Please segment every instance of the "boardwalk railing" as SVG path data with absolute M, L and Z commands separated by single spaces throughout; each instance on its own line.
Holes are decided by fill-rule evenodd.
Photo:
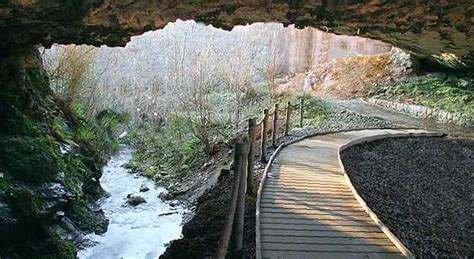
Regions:
M 229 252 L 231 258 L 242 258 L 243 246 L 245 203 L 245 194 L 251 195 L 255 194 L 254 173 L 254 166 L 257 148 L 259 148 L 259 155 L 261 163 L 267 163 L 267 159 L 269 143 L 271 143 L 271 147 L 276 148 L 278 144 L 278 139 L 283 136 L 288 136 L 292 123 L 292 115 L 294 111 L 298 111 L 299 127 L 303 127 L 304 109 L 304 100 L 302 97 L 298 104 L 292 104 L 289 101 L 284 109 L 280 109 L 276 103 L 270 113 L 268 109 L 264 109 L 261 119 L 257 122 L 255 118 L 248 119 L 248 127 L 243 135 L 238 136 L 234 149 L 234 179 L 231 199 L 230 204 L 222 231 L 217 249 L 214 255 L 214 259 L 224 259 Z M 283 113 L 285 115 L 283 124 L 280 118 Z M 270 127 L 269 122 L 272 122 Z

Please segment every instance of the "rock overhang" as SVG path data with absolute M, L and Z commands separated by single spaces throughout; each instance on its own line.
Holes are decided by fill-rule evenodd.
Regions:
M 159 29 L 176 20 L 193 20 L 229 30 L 234 26 L 258 22 L 280 22 L 286 25 L 293 24 L 297 27 L 310 26 L 338 34 L 355 35 L 381 40 L 406 50 L 423 59 L 427 59 L 457 69 L 468 69 L 474 67 L 474 2 L 467 0 L 419 1 L 351 0 L 319 0 L 301 1 L 289 0 L 285 1 L 249 0 L 237 1 L 233 0 L 205 1 L 168 0 L 162 1 L 152 0 L 7 0 L 0 3 L 0 48 L 4 49 L 8 48 L 34 44 L 49 46 L 53 43 L 123 46 L 129 41 L 131 36 L 140 34 L 146 31 Z

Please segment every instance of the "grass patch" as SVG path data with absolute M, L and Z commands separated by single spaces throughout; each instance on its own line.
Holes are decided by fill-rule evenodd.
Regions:
M 449 112 L 462 113 L 466 114 L 472 118 L 474 115 L 474 90 L 472 84 L 468 80 L 464 80 L 464 83 L 445 82 L 436 77 L 428 76 L 420 76 L 396 83 L 388 88 L 383 94 L 391 99 L 398 100 L 402 102 L 416 104 L 444 110 Z
M 293 105 L 299 105 L 302 97 L 304 99 L 304 103 L 303 124 L 309 126 L 319 125 L 325 121 L 331 112 L 331 105 L 327 104 L 308 94 L 291 94 L 287 95 L 283 95 L 279 101 L 281 108 L 286 108 L 287 103 L 289 102 Z M 299 126 L 295 124 L 299 122 L 299 106 L 292 111 L 292 115 L 297 118 L 292 120 L 291 127 Z

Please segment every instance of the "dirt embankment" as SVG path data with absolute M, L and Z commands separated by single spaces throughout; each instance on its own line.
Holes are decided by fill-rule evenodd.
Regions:
M 326 96 L 342 98 L 357 98 L 366 96 L 378 86 L 390 83 L 392 79 L 392 73 L 390 69 L 390 56 L 387 52 L 386 54 L 372 55 L 338 59 L 330 63 L 323 64 L 311 72 L 310 77 L 313 82 L 311 89 L 314 94 L 318 96 Z
M 349 57 L 339 58 L 329 62 L 319 64 L 305 73 L 297 74 L 290 78 L 280 81 L 278 92 L 295 91 L 305 91 L 317 96 L 333 97 L 340 99 L 350 99 L 366 97 L 379 88 L 390 84 L 409 75 L 418 69 L 417 62 L 407 53 L 397 48 L 393 48 L 390 52 L 380 54 L 364 55 Z

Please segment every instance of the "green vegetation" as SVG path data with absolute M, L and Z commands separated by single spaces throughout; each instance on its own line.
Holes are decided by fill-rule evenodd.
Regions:
M 307 126 L 314 126 L 323 123 L 331 111 L 331 106 L 325 103 L 320 101 L 316 98 L 308 94 L 287 94 L 280 98 L 280 107 L 286 107 L 288 100 L 293 105 L 299 104 L 302 97 L 304 100 L 304 113 L 303 124 Z M 297 126 L 298 120 L 292 118 L 291 125 L 292 127 Z M 293 115 L 298 115 L 299 110 L 293 111 Z
M 32 47 L 19 51 L 12 51 L 5 61 L 0 62 L 0 77 L 6 79 L 0 93 L 0 153 L 0 199 L 2 223 L 0 227 L 0 258 L 76 258 L 76 249 L 72 243 L 61 239 L 50 226 L 57 211 L 63 211 L 77 228 L 86 232 L 103 232 L 106 226 L 101 218 L 89 208 L 88 203 L 97 199 L 102 193 L 98 180 L 101 174 L 100 168 L 105 159 L 117 149 L 118 143 L 115 132 L 118 125 L 126 120 L 127 116 L 108 110 L 98 113 L 94 116 L 84 112 L 85 110 L 76 99 L 66 105 L 58 96 L 53 96 L 45 73 L 41 66 L 36 48 Z M 59 197 L 48 191 L 51 185 L 58 189 Z
M 80 142 L 94 147 L 97 151 L 101 152 L 101 159 L 106 159 L 111 154 L 118 150 L 119 143 L 116 137 L 117 134 L 116 129 L 122 124 L 128 122 L 129 118 L 128 113 L 121 113 L 111 110 L 104 110 L 100 112 L 94 117 L 91 119 L 86 119 L 85 114 L 80 112 L 84 110 L 81 105 L 76 105 L 75 112 L 77 116 L 87 123 L 83 123 L 75 132 L 75 138 Z
M 220 123 L 209 124 L 205 127 L 195 120 L 191 119 L 188 115 L 172 114 L 164 124 L 153 122 L 148 122 L 132 130 L 128 139 L 138 148 L 128 166 L 133 170 L 142 172 L 147 176 L 159 182 L 165 182 L 174 177 L 183 177 L 211 159 L 212 155 L 231 145 L 236 133 L 245 123 L 245 118 L 252 117 L 261 118 L 263 107 L 272 107 L 268 104 L 264 106 L 265 101 L 269 96 L 270 92 L 262 92 L 253 94 L 245 100 L 245 113 L 240 115 L 242 124 L 236 125 L 230 120 L 225 120 Z M 309 95 L 286 94 L 279 97 L 277 101 L 282 111 L 289 100 L 294 105 L 298 105 L 302 97 L 305 101 L 304 108 L 305 112 L 304 119 L 304 125 L 317 125 L 323 122 L 330 112 L 330 106 Z M 298 108 L 292 112 L 291 127 L 296 127 L 299 122 Z M 203 140 L 210 141 L 211 150 L 207 149 Z M 228 109 L 221 112 L 235 112 L 233 109 Z M 280 116 L 280 120 L 284 120 L 284 112 Z
M 21 136 L 19 137 L 6 137 L 0 139 L 0 161 L 1 166 L 5 171 L 10 172 L 10 176 L 16 179 L 26 182 L 39 183 L 53 180 L 55 176 L 60 170 L 60 166 L 58 162 L 60 156 L 59 149 L 54 141 L 46 136 L 33 137 Z
M 106 225 L 97 218 L 87 204 L 101 196 L 102 192 L 97 180 L 100 175 L 100 166 L 118 147 L 115 129 L 126 116 L 108 111 L 103 113 L 91 120 L 81 120 L 74 114 L 70 114 L 66 117 L 76 118 L 76 125 L 67 120 L 53 105 L 48 108 L 50 117 L 42 118 L 48 122 L 46 128 L 38 121 L 30 119 L 27 125 L 31 125 L 33 129 L 24 129 L 23 133 L 34 132 L 34 135 L 24 134 L 17 136 L 2 135 L 0 139 L 0 170 L 4 175 L 0 180 L 0 201 L 8 204 L 17 223 L 6 232 L 7 240 L 2 240 L 0 247 L 2 257 L 7 255 L 20 258 L 75 258 L 76 251 L 74 245 L 70 242 L 62 240 L 53 232 L 43 225 L 47 216 L 61 208 L 79 229 L 88 232 L 100 232 L 106 230 Z M 52 208 L 48 208 L 43 196 L 39 195 L 36 188 L 50 182 L 59 182 L 72 197 L 65 200 L 59 200 L 57 205 Z M 89 138 L 81 138 L 84 132 L 88 132 Z
M 141 128 L 132 131 L 129 137 L 137 148 L 137 150 L 130 164 L 135 170 L 144 172 L 145 175 L 158 181 L 163 180 L 160 176 L 160 172 L 167 172 L 167 174 L 179 174 L 183 176 L 187 173 L 189 168 L 198 165 L 208 157 L 204 151 L 204 147 L 194 133 L 190 122 L 184 117 L 177 115 L 173 115 L 169 120 L 169 125 L 165 126 L 157 125 L 153 123 L 147 123 Z
M 391 99 L 395 99 L 404 102 L 412 103 L 445 110 L 451 112 L 458 112 L 467 114 L 469 116 L 474 117 L 474 88 L 472 79 L 461 79 L 449 81 L 449 80 L 444 81 L 437 77 L 429 76 L 419 76 L 395 84 L 390 87 L 383 93 Z

